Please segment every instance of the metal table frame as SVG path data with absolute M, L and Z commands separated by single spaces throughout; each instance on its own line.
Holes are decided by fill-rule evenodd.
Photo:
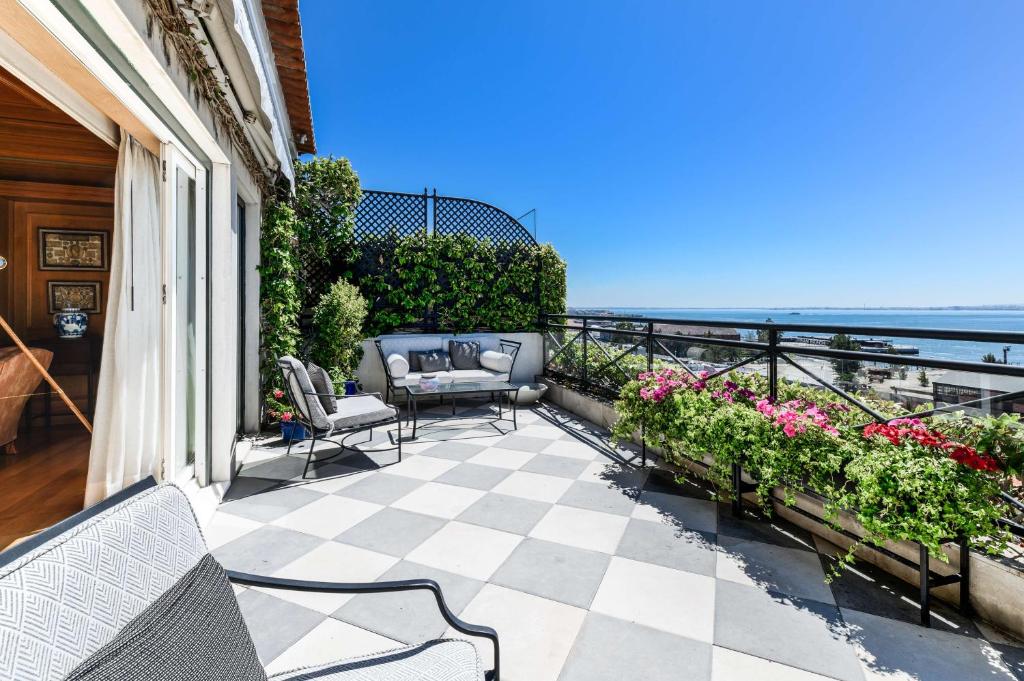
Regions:
M 415 392 L 411 388 L 419 386 L 405 386 L 408 409 L 406 422 L 407 426 L 411 417 L 412 423 L 412 435 L 410 439 L 415 440 L 418 426 L 418 398 L 438 396 L 443 404 L 445 396 L 450 396 L 452 405 L 452 416 L 456 416 L 456 396 L 461 395 L 474 395 L 490 393 L 498 408 L 498 416 L 491 422 L 496 422 L 509 419 L 504 417 L 502 402 L 503 397 L 508 400 L 509 408 L 512 414 L 513 430 L 518 430 L 515 403 L 512 399 L 512 394 L 517 392 L 520 387 L 506 383 L 498 383 L 491 385 L 484 383 L 447 383 L 439 386 L 437 390 L 427 391 L 419 390 Z M 493 397 L 495 393 L 499 393 L 496 401 Z

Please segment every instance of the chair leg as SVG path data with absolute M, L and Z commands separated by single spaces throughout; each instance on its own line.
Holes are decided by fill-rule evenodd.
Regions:
M 402 460 L 402 443 L 401 422 L 400 417 L 397 421 L 398 452 L 398 457 L 400 463 Z
M 302 477 L 304 479 L 306 479 L 313 457 L 315 445 L 317 438 L 315 430 L 313 430 L 313 435 L 310 448 Z

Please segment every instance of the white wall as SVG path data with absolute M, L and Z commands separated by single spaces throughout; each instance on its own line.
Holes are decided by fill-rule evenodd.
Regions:
M 511 382 L 523 383 L 534 382 L 535 378 L 542 370 L 543 346 L 541 334 L 534 332 L 507 333 L 422 334 L 423 338 L 435 336 L 438 340 L 437 347 L 447 348 L 447 339 L 471 340 L 479 338 L 492 339 L 499 338 L 521 342 L 522 346 L 516 360 Z M 386 386 L 386 377 L 372 338 L 363 341 L 363 356 L 356 374 L 365 391 L 383 393 Z M 380 339 L 408 337 L 408 334 L 379 335 Z

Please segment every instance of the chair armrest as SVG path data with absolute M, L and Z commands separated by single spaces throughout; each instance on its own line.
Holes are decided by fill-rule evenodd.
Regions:
M 420 579 L 358 583 L 337 583 L 279 578 L 238 572 L 233 570 L 225 570 L 228 579 L 233 583 L 250 586 L 277 588 L 296 591 L 336 593 L 381 593 L 420 590 L 428 590 L 433 594 L 440 613 L 446 622 L 454 629 L 466 635 L 485 637 L 492 642 L 494 654 L 494 666 L 487 678 L 492 681 L 499 681 L 500 666 L 499 661 L 499 644 L 497 632 L 493 628 L 466 623 L 454 615 L 447 605 L 440 587 L 435 581 L 428 579 Z

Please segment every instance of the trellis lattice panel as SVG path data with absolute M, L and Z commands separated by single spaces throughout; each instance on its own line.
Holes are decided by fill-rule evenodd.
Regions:
M 363 190 L 362 198 L 356 209 L 355 224 L 355 237 L 358 242 L 366 237 L 389 238 L 398 238 L 407 236 L 427 229 L 427 195 L 369 190 Z
M 536 243 L 534 238 L 522 224 L 506 212 L 492 205 L 475 200 L 451 197 L 436 196 L 434 207 L 434 233 L 439 234 L 467 234 L 479 239 L 489 239 L 493 242 L 532 245 Z

